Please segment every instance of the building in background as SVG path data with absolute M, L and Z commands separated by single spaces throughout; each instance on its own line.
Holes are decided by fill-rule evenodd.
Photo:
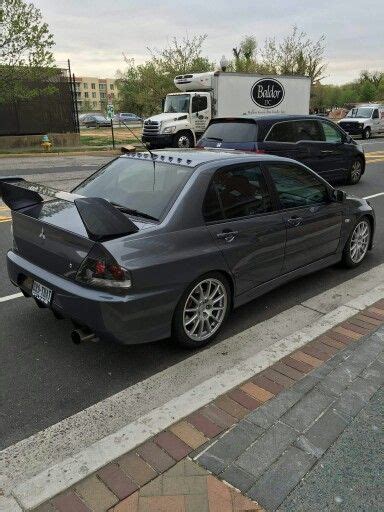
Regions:
M 77 105 L 79 112 L 90 112 L 97 111 L 105 113 L 107 104 L 112 104 L 116 107 L 118 96 L 118 92 L 115 79 L 107 78 L 103 79 L 95 77 L 76 77 L 75 77 Z

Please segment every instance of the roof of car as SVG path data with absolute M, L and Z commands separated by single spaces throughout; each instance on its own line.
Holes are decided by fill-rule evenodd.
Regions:
M 215 118 L 210 122 L 214 123 L 222 121 L 234 121 L 241 120 L 259 122 L 269 122 L 289 120 L 314 119 L 320 119 L 324 120 L 324 118 L 320 116 L 314 115 L 304 115 L 282 114 L 265 114 L 261 115 L 251 115 L 237 116 L 219 117 Z
M 155 161 L 192 167 L 195 167 L 201 164 L 217 160 L 230 160 L 236 158 L 242 158 L 247 160 L 256 158 L 261 160 L 276 159 L 281 159 L 275 155 L 269 155 L 257 154 L 238 150 L 209 148 L 204 148 L 200 149 L 196 148 L 190 149 L 171 149 L 155 150 L 151 152 Z M 121 158 L 126 158 L 150 160 L 151 156 L 149 152 L 143 152 L 128 153 L 121 156 Z

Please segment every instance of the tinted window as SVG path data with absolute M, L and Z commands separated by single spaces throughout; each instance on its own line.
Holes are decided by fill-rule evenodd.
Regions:
M 222 122 L 218 123 L 212 123 L 207 129 L 202 138 L 205 139 L 213 139 L 222 142 L 252 142 L 256 141 L 257 127 L 256 123 L 240 122 Z
M 261 169 L 257 166 L 245 168 L 233 168 L 224 171 L 220 171 L 216 174 L 205 199 L 204 208 L 204 213 L 206 220 L 217 220 L 223 218 L 229 219 L 259 214 L 265 213 L 272 210 L 271 201 Z M 221 212 L 218 208 L 218 203 L 221 208 Z M 217 203 L 215 196 L 219 199 Z
M 342 135 L 337 128 L 326 122 L 322 121 L 321 120 L 321 124 L 323 129 L 324 135 L 324 139 L 328 142 L 341 142 L 342 140 Z
M 296 130 L 296 141 L 322 141 L 324 140 L 322 132 L 319 124 L 317 121 L 305 120 L 297 121 L 295 126 Z
M 375 109 L 372 115 L 373 120 L 374 119 L 378 119 L 379 117 L 379 113 L 378 109 Z
M 286 164 L 269 164 L 268 168 L 276 188 L 282 208 L 288 208 L 304 206 L 328 202 L 328 192 L 326 186 L 318 180 L 318 179 L 305 169 L 294 165 Z
M 117 204 L 146 213 L 160 219 L 165 210 L 185 184 L 193 172 L 193 169 L 182 166 L 157 162 L 154 167 L 151 160 L 135 160 L 131 158 L 121 157 L 115 160 L 86 180 L 75 189 L 76 193 L 88 197 L 100 197 Z
M 192 113 L 198 112 L 207 109 L 208 104 L 206 96 L 194 96 L 192 100 Z
M 294 122 L 281 122 L 283 123 L 278 123 L 273 126 L 270 131 L 266 138 L 267 141 L 280 142 L 296 142 L 296 127 Z

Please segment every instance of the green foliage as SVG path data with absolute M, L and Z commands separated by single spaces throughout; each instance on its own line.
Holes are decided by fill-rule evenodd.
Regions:
M 311 105 L 321 110 L 334 107 L 349 107 L 357 103 L 368 102 L 384 102 L 384 73 L 377 71 L 372 72 L 362 71 L 359 78 L 355 81 L 338 86 L 332 85 L 323 85 L 317 82 L 312 89 Z
M 42 21 L 42 16 L 40 10 L 22 0 L 2 0 L 0 8 L 0 22 L 1 26 L 0 41 L 0 102 L 5 102 L 28 99 L 40 93 L 48 94 L 55 90 L 54 86 L 47 84 L 43 91 L 36 89 L 36 82 L 48 81 L 59 72 L 53 69 L 53 55 L 51 50 L 54 45 L 53 37 L 46 23 Z
M 323 60 L 325 36 L 313 42 L 304 31 L 299 31 L 295 25 L 291 33 L 279 42 L 274 37 L 265 40 L 263 47 L 259 48 L 255 36 L 247 36 L 241 42 L 238 48 L 233 48 L 234 60 L 231 65 L 231 70 L 241 72 L 253 72 L 263 74 L 271 74 L 306 75 L 311 77 L 313 83 L 322 78 L 325 67 Z
M 123 111 L 130 111 L 146 117 L 159 112 L 161 108 L 161 100 L 168 93 L 175 89 L 173 80 L 176 75 L 188 72 L 202 72 L 212 70 L 213 66 L 208 59 L 202 56 L 202 47 L 207 35 L 186 37 L 179 42 L 175 37 L 169 46 L 161 50 L 148 48 L 150 59 L 143 64 L 136 65 L 134 59 L 125 59 L 128 69 L 123 73 L 119 73 L 118 83 L 119 91 L 119 109 Z

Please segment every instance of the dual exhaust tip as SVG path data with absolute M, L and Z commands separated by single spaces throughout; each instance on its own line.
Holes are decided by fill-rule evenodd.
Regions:
M 98 339 L 94 333 L 90 332 L 86 332 L 80 329 L 76 329 L 71 332 L 71 338 L 73 342 L 75 345 L 79 345 L 84 342 L 91 341 L 97 341 Z

